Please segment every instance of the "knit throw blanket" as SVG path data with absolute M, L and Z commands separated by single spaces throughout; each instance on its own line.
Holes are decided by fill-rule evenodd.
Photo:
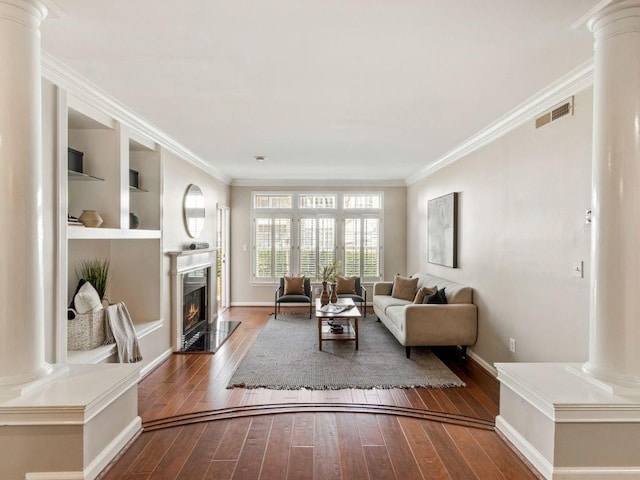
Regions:
M 124 303 L 120 303 L 110 305 L 105 308 L 106 326 L 106 337 L 105 344 L 116 342 L 119 363 L 133 363 L 141 361 L 143 358 L 140 351 L 138 339 L 129 313 Z

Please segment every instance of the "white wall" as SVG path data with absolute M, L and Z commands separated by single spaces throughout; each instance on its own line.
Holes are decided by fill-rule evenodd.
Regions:
M 408 267 L 411 272 L 423 271 L 471 286 L 475 289 L 474 299 L 479 308 L 479 339 L 473 351 L 489 363 L 507 361 L 561 362 L 586 361 L 588 352 L 588 289 L 590 229 L 585 223 L 585 211 L 590 208 L 592 119 L 592 92 L 590 88 L 575 96 L 575 113 L 536 130 L 533 119 L 487 146 L 417 182 L 408 187 Z M 459 268 L 453 269 L 427 263 L 427 200 L 455 191 L 459 193 Z M 574 260 L 585 260 L 585 279 L 576 278 L 571 274 Z M 516 355 L 511 354 L 507 348 L 510 336 L 517 341 Z
M 357 191 L 384 191 L 384 217 L 383 221 L 384 239 L 384 276 L 390 280 L 396 273 L 406 273 L 406 234 L 407 230 L 406 213 L 406 187 L 348 187 L 332 188 L 295 186 L 267 187 L 251 187 L 231 186 L 231 301 L 232 305 L 261 304 L 273 303 L 276 285 L 251 285 L 251 191 L 321 191 L 325 192 L 334 190 Z M 247 251 L 243 251 L 243 245 L 247 245 Z M 369 299 L 373 297 L 369 288 Z

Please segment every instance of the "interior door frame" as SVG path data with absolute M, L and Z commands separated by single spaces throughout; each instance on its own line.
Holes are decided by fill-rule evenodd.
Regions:
M 216 248 L 220 257 L 220 271 L 216 272 L 216 276 L 220 275 L 221 292 L 216 292 L 219 298 L 218 305 L 218 313 L 226 310 L 230 305 L 230 293 L 229 288 L 230 284 L 229 271 L 230 245 L 230 207 L 216 203 L 216 213 L 217 231 Z

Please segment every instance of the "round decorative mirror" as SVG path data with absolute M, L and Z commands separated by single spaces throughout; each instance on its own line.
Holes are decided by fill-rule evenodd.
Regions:
M 192 184 L 188 187 L 185 195 L 183 208 L 184 212 L 185 227 L 190 237 L 194 238 L 198 238 L 202 232 L 204 226 L 205 216 L 205 209 L 204 196 L 199 186 Z

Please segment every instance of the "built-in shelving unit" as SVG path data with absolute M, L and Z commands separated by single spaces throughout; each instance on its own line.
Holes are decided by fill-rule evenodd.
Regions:
M 60 220 L 59 257 L 60 267 L 58 293 L 59 300 L 56 342 L 56 361 L 63 363 L 95 363 L 113 361 L 116 351 L 115 345 L 106 345 L 87 351 L 68 351 L 66 344 L 66 310 L 79 280 L 77 272 L 82 261 L 96 258 L 110 260 L 110 280 L 106 295 L 111 303 L 124 302 L 131 316 L 144 354 L 144 338 L 163 326 L 162 299 L 162 253 L 161 214 L 162 210 L 161 153 L 159 145 L 94 107 L 74 98 L 59 89 L 58 112 L 59 216 L 66 219 L 67 215 L 79 217 L 83 210 L 96 210 L 105 222 L 98 228 L 70 225 Z M 83 153 L 83 173 L 69 170 L 67 166 L 67 147 Z M 130 168 L 138 172 L 138 188 L 130 187 L 129 180 Z M 137 227 L 130 222 L 132 212 L 137 218 Z

